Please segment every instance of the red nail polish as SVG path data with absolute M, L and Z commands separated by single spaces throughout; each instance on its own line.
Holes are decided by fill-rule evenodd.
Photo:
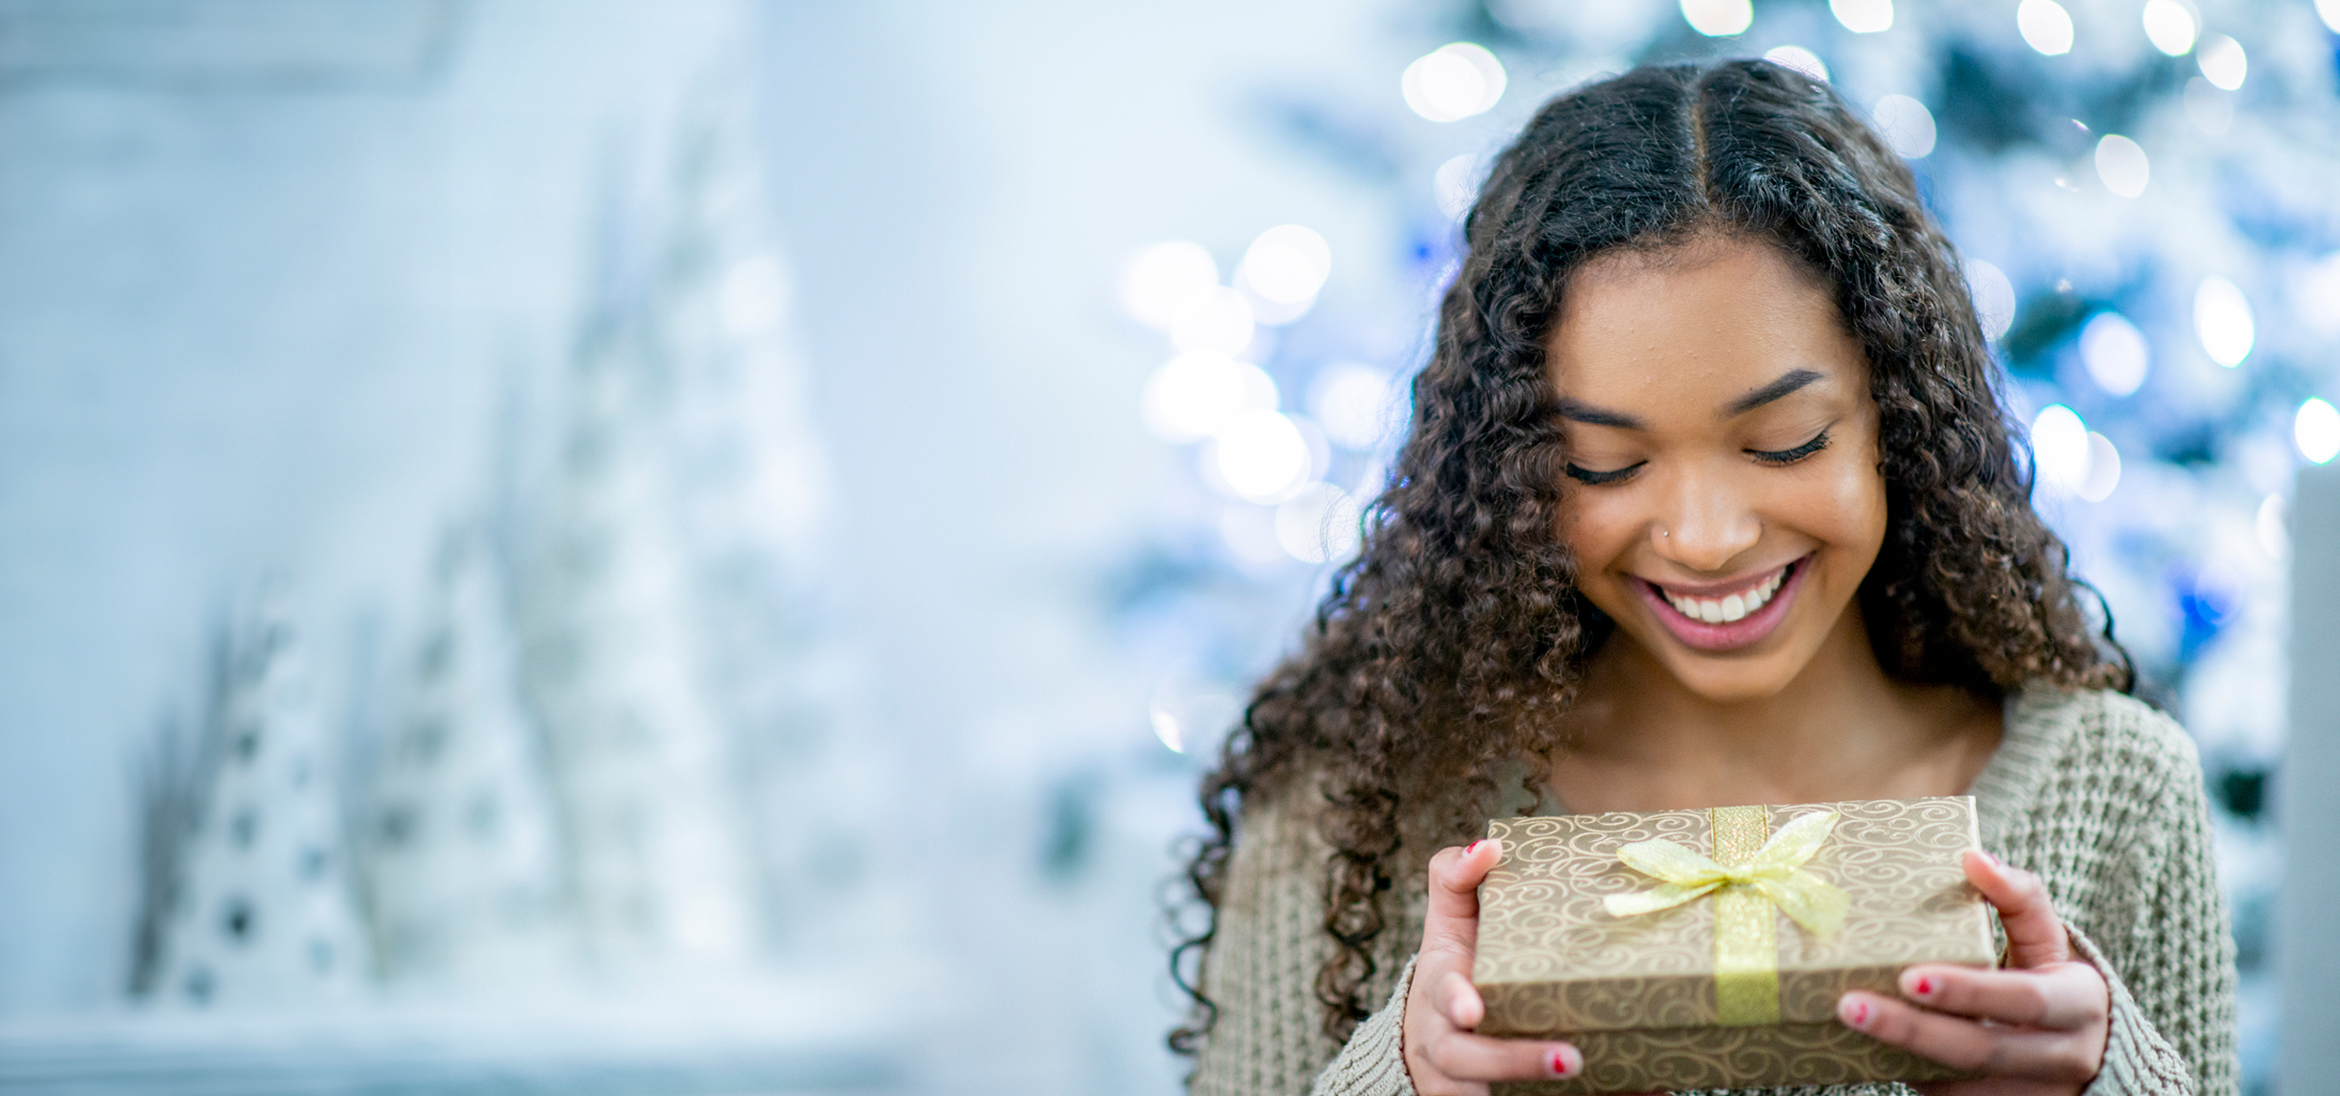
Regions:
M 1551 1072 L 1558 1076 L 1567 1076 L 1571 1070 L 1564 1051 L 1556 1050 L 1551 1053 L 1550 1065 Z
M 1929 978 L 1921 977 L 1916 984 L 1915 989 L 1915 993 L 1920 996 L 1925 996 L 1930 995 L 1934 990 Z
M 1476 849 L 1485 843 L 1484 839 L 1473 842 L 1464 849 L 1466 856 L 1475 853 Z
M 1857 1002 L 1854 1010 L 1853 1023 L 1856 1027 L 1868 1024 L 1870 1008 L 1865 1002 Z

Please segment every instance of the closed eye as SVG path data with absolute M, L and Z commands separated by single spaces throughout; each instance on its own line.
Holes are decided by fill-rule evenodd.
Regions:
M 1825 429 L 1808 441 L 1790 449 L 1773 451 L 1755 450 L 1745 450 L 1749 455 L 1764 463 L 1779 465 L 1791 464 L 1811 456 L 1826 448 L 1830 442 L 1830 436 Z
M 1604 471 L 1595 471 L 1572 464 L 1566 465 L 1566 473 L 1572 478 L 1587 485 L 1603 485 L 1621 482 L 1629 478 L 1648 462 L 1643 461 L 1619 469 Z

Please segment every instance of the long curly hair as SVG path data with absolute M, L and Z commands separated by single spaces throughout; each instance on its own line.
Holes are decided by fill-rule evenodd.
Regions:
M 1434 849 L 1477 830 L 1505 791 L 1499 774 L 1524 767 L 1523 790 L 1541 788 L 1589 658 L 1614 625 L 1576 591 L 1576 564 L 1555 534 L 1565 456 L 1544 368 L 1546 340 L 1573 271 L 1616 249 L 1661 249 L 1716 232 L 1771 242 L 1822 274 L 1870 363 L 1889 531 L 1857 598 L 1880 663 L 1900 680 L 1959 685 L 1990 699 L 2027 683 L 2133 689 L 2134 672 L 2105 621 L 2100 643 L 2080 606 L 2065 547 L 2030 506 L 2031 483 L 1993 380 L 1998 376 L 1952 247 L 1925 210 L 1910 169 L 1829 86 L 1767 61 L 1647 66 L 1554 98 L 1496 160 L 1464 227 L 1465 257 L 1440 306 L 1432 357 L 1413 382 L 1411 426 L 1384 493 L 1368 509 L 1362 553 L 1335 575 L 1301 647 L 1259 684 L 1198 797 L 1210 829 L 1188 863 L 1185 880 L 1210 917 L 1171 954 L 1171 970 L 1194 1004 L 1170 1045 L 1194 1053 L 1217 1013 L 1202 978 L 1244 806 L 1293 791 L 1322 798 L 1308 814 L 1327 846 L 1322 929 L 1333 945 L 1315 981 L 1326 1035 L 1341 1042 L 1368 1013 L 1361 988 L 1375 973 L 1374 943 L 1387 928 L 1391 887 Z

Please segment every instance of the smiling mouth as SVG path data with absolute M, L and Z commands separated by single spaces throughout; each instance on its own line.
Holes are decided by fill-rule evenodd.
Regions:
M 1722 624 L 1735 622 L 1759 611 L 1776 596 L 1800 560 L 1776 569 L 1749 586 L 1720 597 L 1702 597 L 1678 593 L 1654 582 L 1646 583 L 1666 605 L 1688 620 L 1709 624 Z

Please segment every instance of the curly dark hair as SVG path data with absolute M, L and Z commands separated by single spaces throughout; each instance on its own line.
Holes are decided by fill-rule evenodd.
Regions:
M 1768 61 L 1737 60 L 1644 67 L 1554 98 L 1498 158 L 1463 226 L 1466 254 L 1440 308 L 1432 357 L 1412 383 L 1413 419 L 1385 491 L 1369 509 L 1362 553 L 1336 574 L 1300 650 L 1262 680 L 1198 795 L 1209 828 L 1184 878 L 1210 919 L 1172 952 L 1172 970 L 1195 1004 L 1170 1045 L 1192 1054 L 1216 1015 L 1199 972 L 1212 942 L 1243 805 L 1296 789 L 1322 797 L 1312 818 L 1328 848 L 1322 928 L 1334 945 L 1315 982 L 1327 1035 L 1341 1042 L 1368 1013 L 1362 998 L 1393 882 L 1435 848 L 1477 830 L 1502 794 L 1499 773 L 1524 764 L 1526 791 L 1548 782 L 1557 728 L 1611 622 L 1576 592 L 1576 564 L 1555 534 L 1565 463 L 1544 367 L 1547 336 L 1573 271 L 1616 249 L 1658 250 L 1717 233 L 1768 241 L 1820 273 L 1869 359 L 1889 531 L 1857 598 L 1879 661 L 1902 681 L 1958 685 L 1990 699 L 2026 683 L 2133 689 L 2134 673 L 2105 619 L 2101 644 L 2080 606 L 2065 547 L 2030 506 L 2031 483 L 1994 382 L 1998 375 L 1951 245 L 1924 209 L 1911 170 L 1830 86 Z

